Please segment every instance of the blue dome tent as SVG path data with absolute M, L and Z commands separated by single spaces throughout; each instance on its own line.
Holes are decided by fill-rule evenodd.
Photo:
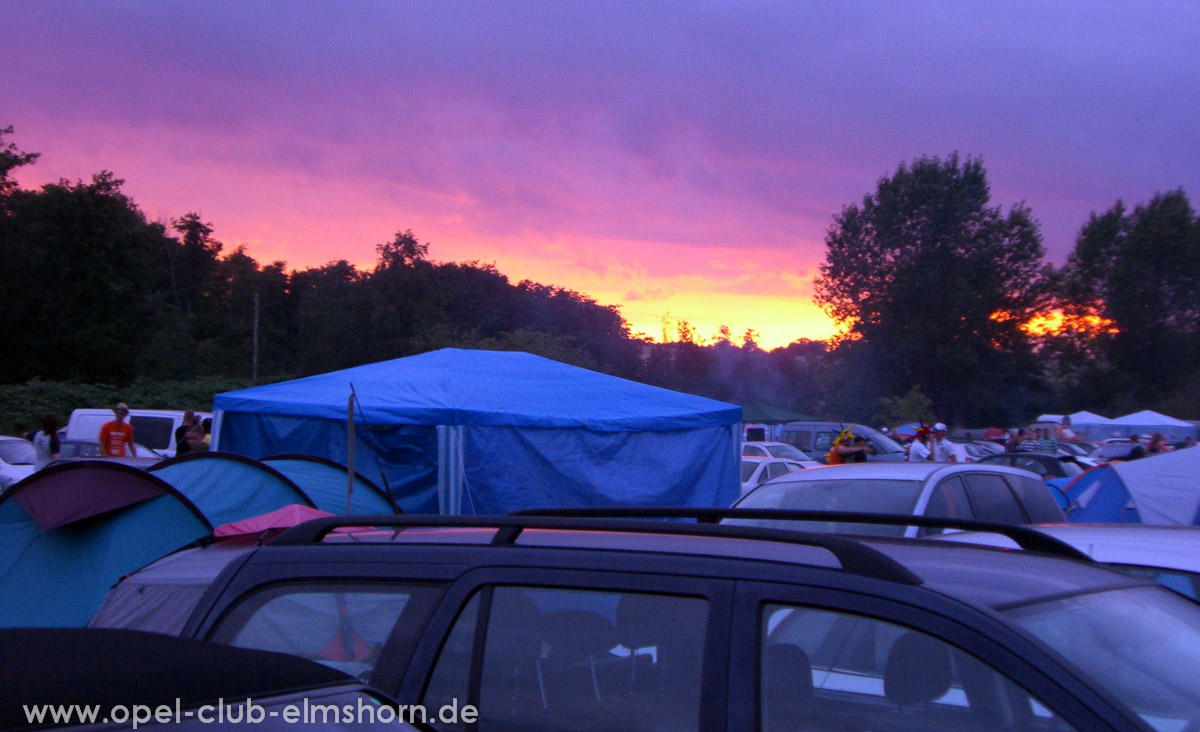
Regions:
M 739 494 L 741 407 L 625 380 L 524 353 L 445 349 L 291 381 L 220 394 L 214 398 L 214 448 L 256 459 L 283 452 L 311 454 L 351 466 L 391 492 L 402 509 L 411 513 L 494 514 L 538 506 L 660 505 L 728 506 Z
M 1126 462 L 1115 462 L 1098 467 L 1079 476 L 1067 486 L 1067 495 L 1074 507 L 1068 514 L 1069 521 L 1080 523 L 1108 523 L 1115 522 L 1176 525 L 1200 525 L 1200 450 L 1194 447 Z
M 291 479 L 314 503 L 317 508 L 336 515 L 347 515 L 347 503 L 346 496 L 349 483 L 349 472 L 347 467 L 326 459 L 307 455 L 279 455 L 266 458 L 259 461 Z M 395 513 L 397 508 L 387 495 L 376 485 L 356 472 L 352 491 L 349 514 L 378 514 Z
M 24 479 L 0 496 L 0 626 L 83 626 L 98 607 L 109 587 L 125 574 L 211 533 L 213 525 L 191 502 L 163 480 L 137 468 L 101 459 L 52 465 Z
M 238 455 L 209 452 L 190 453 L 155 464 L 148 471 L 172 486 L 191 501 L 214 526 L 232 522 L 267 513 L 291 504 L 315 507 L 311 499 L 290 479 L 270 466 Z

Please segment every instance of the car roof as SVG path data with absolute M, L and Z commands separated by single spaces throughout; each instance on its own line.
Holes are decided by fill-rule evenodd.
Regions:
M 335 669 L 298 657 L 280 653 L 246 649 L 138 631 L 88 628 L 0 628 L 0 641 L 6 660 L 0 673 L 0 729 L 30 728 L 22 709 L 24 704 L 100 705 L 107 709 L 135 703 L 155 708 L 162 705 L 187 709 L 221 700 L 256 699 L 304 690 L 356 683 L 351 677 Z
M 960 472 L 974 472 L 1003 473 L 1013 475 L 1037 476 L 1029 471 L 1008 466 L 976 463 L 943 463 L 923 462 L 871 462 L 846 464 L 807 469 L 801 473 L 795 473 L 775 478 L 768 483 L 773 484 L 830 480 L 879 480 L 883 479 L 925 481 L 937 473 L 949 475 Z
M 1147 582 L 1104 569 L 1070 547 L 1017 527 L 973 521 L 875 515 L 874 520 L 890 523 L 942 524 L 987 527 L 1027 538 L 1031 534 L 1049 543 L 1031 548 L 1059 551 L 1059 556 L 1047 556 L 1039 551 L 1013 552 L 980 545 L 912 539 L 827 534 L 729 524 L 634 520 L 618 517 L 653 513 L 668 518 L 698 516 L 712 522 L 719 518 L 790 517 L 812 513 L 772 510 L 670 508 L 666 509 L 556 509 L 505 516 L 375 516 L 315 519 L 288 530 L 250 557 L 250 563 L 274 564 L 275 550 L 292 550 L 297 546 L 345 547 L 348 552 L 389 545 L 410 547 L 406 551 L 458 565 L 465 559 L 449 549 L 455 545 L 479 551 L 503 551 L 506 546 L 555 550 L 587 550 L 583 562 L 598 565 L 619 553 L 699 558 L 715 562 L 738 561 L 736 576 L 744 580 L 788 581 L 780 565 L 840 570 L 848 576 L 871 577 L 901 585 L 918 585 L 959 600 L 995 608 L 1078 592 L 1130 585 L 1143 585 Z M 538 561 L 535 555 L 523 550 L 521 561 Z M 427 544 L 441 545 L 447 551 L 429 552 Z M 561 566 L 559 559 L 547 555 L 542 561 Z M 602 512 L 619 518 L 589 518 Z M 763 573 L 757 578 L 744 560 Z M 352 526 L 364 527 L 363 533 L 346 530 Z M 717 575 L 723 565 L 711 565 Z

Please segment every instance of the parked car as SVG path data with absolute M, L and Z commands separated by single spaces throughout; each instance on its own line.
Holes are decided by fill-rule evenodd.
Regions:
M 808 457 L 808 455 L 790 443 L 765 441 L 747 441 L 742 443 L 742 456 L 747 457 L 769 457 L 786 459 L 801 463 L 806 467 L 814 467 L 820 463 Z
M 0 728 L 7 730 L 46 729 L 99 730 L 181 730 L 195 732 L 211 728 L 235 728 L 271 732 L 298 729 L 428 730 L 396 720 L 397 704 L 357 681 L 324 665 L 285 654 L 243 649 L 135 631 L 90 629 L 0 628 Z
M 36 460 L 36 453 L 32 443 L 26 439 L 18 437 L 0 436 L 0 490 L 4 490 L 10 485 L 33 473 Z
M 833 511 L 966 518 L 1014 524 L 1066 522 L 1065 514 L 1043 481 L 1033 473 L 1005 466 L 955 463 L 918 463 L 896 464 L 855 464 L 814 468 L 770 480 L 751 491 L 735 503 L 735 507 Z M 755 525 L 845 533 L 865 532 L 874 534 L 920 536 L 926 532 L 915 526 L 861 526 L 840 522 L 822 526 L 807 524 L 795 526 L 755 520 Z
M 904 448 L 890 437 L 864 425 L 827 421 L 808 421 L 806 422 L 790 422 L 782 425 L 780 440 L 793 445 L 817 462 L 824 463 L 828 452 L 833 442 L 839 435 L 848 430 L 857 435 L 865 436 L 873 451 L 868 456 L 868 462 L 902 462 L 907 458 Z
M 1123 439 L 1109 440 L 1099 446 L 1088 457 L 1099 463 L 1120 460 L 1135 459 L 1146 456 L 1145 447 L 1139 443 Z
M 741 472 L 742 484 L 741 491 L 742 495 L 770 479 L 798 470 L 803 470 L 807 466 L 795 460 L 774 458 L 754 457 L 743 456 L 741 464 Z M 806 459 L 806 463 L 812 463 Z
M 1073 457 L 1052 455 L 1045 453 L 1021 452 L 1011 452 L 986 457 L 979 461 L 983 464 L 1004 465 L 1023 469 L 1036 473 L 1044 479 L 1059 478 L 1072 478 L 1081 474 L 1094 465 L 1089 460 L 1087 463 Z
M 181 426 L 184 414 L 183 410 L 130 409 L 129 424 L 133 427 L 135 439 L 152 449 L 161 457 L 175 457 L 174 431 Z M 112 409 L 102 408 L 94 409 L 74 409 L 69 418 L 65 436 L 71 439 L 96 439 L 103 424 L 113 419 Z M 213 415 L 208 412 L 194 412 L 198 420 L 210 419 Z M 139 443 L 139 455 L 141 447 Z
M 348 668 L 390 697 L 437 708 L 456 699 L 478 704 L 478 730 L 588 731 L 733 730 L 1111 730 L 1184 729 L 1200 722 L 1200 607 L 1146 581 L 1083 561 L 1067 546 L 1059 556 L 890 537 L 850 537 L 739 526 L 644 520 L 648 509 L 597 517 L 493 516 L 374 516 L 324 519 L 302 524 L 226 567 L 189 618 L 182 635 L 242 647 L 288 651 L 326 664 Z M 743 515 L 736 509 L 667 509 L 666 517 L 712 520 Z M 466 725 L 434 723 L 437 731 L 466 730 Z M 973 528 L 971 522 L 946 522 L 958 528 Z
M 94 439 L 60 439 L 60 459 L 83 458 L 96 458 L 105 457 L 99 441 Z M 160 461 L 163 456 L 156 451 L 140 443 L 133 443 L 139 458 L 153 458 Z
M 1096 561 L 1118 570 L 1153 581 L 1193 600 L 1200 600 L 1200 527 L 1133 524 L 1047 524 L 1030 527 L 1079 549 Z M 1007 537 L 994 533 L 952 532 L 937 538 L 1011 548 L 1017 548 L 1017 544 Z

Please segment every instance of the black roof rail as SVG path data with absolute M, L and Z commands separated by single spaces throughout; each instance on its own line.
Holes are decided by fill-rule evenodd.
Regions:
M 391 514 L 317 518 L 288 529 L 269 542 L 270 546 L 297 546 L 318 543 L 334 530 L 348 528 L 405 530 L 427 528 L 497 528 L 491 545 L 513 545 L 525 529 L 539 529 L 589 531 L 611 531 L 739 538 L 807 546 L 823 549 L 833 555 L 844 571 L 903 584 L 918 585 L 924 583 L 922 579 L 895 559 L 859 541 L 837 535 L 736 525 L 717 525 L 715 521 L 692 523 L 655 520 L 639 520 L 640 516 L 625 517 L 603 516 L 543 516 L 530 514 L 521 515 L 486 516 L 400 515 Z M 647 512 L 644 516 L 661 518 L 665 509 Z
M 521 510 L 509 515 L 530 516 L 589 518 L 691 518 L 699 522 L 712 523 L 727 519 L 754 519 L 765 520 L 851 523 L 873 525 L 916 526 L 924 528 L 953 529 L 1003 535 L 1015 542 L 1021 549 L 1094 563 L 1091 557 L 1064 541 L 1026 526 L 968 519 L 874 513 L 758 508 L 609 507 L 605 508 L 554 508 Z

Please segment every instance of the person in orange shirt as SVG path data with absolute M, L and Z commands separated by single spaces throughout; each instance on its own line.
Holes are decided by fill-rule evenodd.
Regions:
M 101 449 L 104 455 L 110 457 L 125 457 L 125 446 L 128 445 L 130 457 L 137 457 L 134 441 L 134 434 L 132 425 L 124 422 L 130 411 L 125 403 L 119 403 L 113 408 L 115 419 L 102 425 L 99 434 L 99 441 Z

